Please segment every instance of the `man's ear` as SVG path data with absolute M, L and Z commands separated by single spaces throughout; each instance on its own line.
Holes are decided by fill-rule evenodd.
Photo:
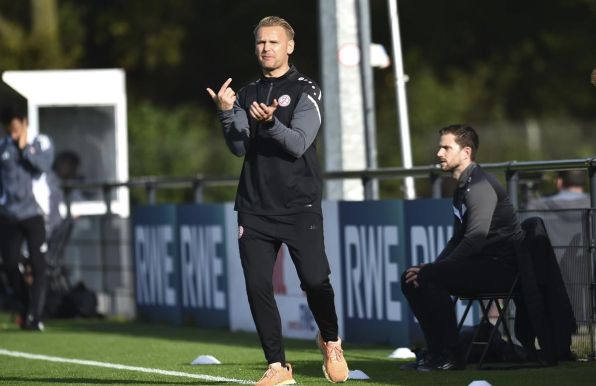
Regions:
M 295 44 L 295 43 L 293 39 L 288 42 L 287 50 L 287 54 L 289 55 L 292 54 L 294 50 Z

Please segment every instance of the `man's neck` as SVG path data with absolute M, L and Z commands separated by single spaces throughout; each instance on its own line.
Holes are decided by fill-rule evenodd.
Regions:
M 582 193 L 584 192 L 583 187 L 572 186 L 570 187 L 566 187 L 561 190 L 574 193 Z
M 289 71 L 290 67 L 288 63 L 285 65 L 280 67 L 269 71 L 269 70 L 264 69 L 262 70 L 264 78 L 265 77 L 276 78 L 282 76 Z
M 461 175 L 467 168 L 471 163 L 472 165 L 472 161 L 468 161 L 464 163 L 461 163 L 458 167 L 454 169 L 452 173 L 452 177 L 458 181 Z

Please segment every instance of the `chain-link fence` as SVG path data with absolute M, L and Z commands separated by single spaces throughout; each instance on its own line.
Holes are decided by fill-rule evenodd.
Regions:
M 543 219 L 556 256 L 572 307 L 577 324 L 577 333 L 573 336 L 572 351 L 582 358 L 593 357 L 596 348 L 594 282 L 595 277 L 593 256 L 594 246 L 593 210 L 587 209 L 554 209 L 552 210 L 536 210 L 520 211 L 520 218 L 524 219 L 533 216 L 538 216 Z
M 133 263 L 131 254 L 130 219 L 112 215 L 97 215 L 95 216 L 81 216 L 72 220 L 72 228 L 69 239 L 61 256 L 57 256 L 56 264 L 63 266 L 69 281 L 73 285 L 80 282 L 98 294 L 98 312 L 104 314 L 118 316 L 126 318 L 133 318 L 135 314 Z

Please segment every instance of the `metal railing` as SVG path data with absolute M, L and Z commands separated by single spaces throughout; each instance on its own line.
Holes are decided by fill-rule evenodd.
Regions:
M 204 188 L 214 186 L 236 186 L 239 177 L 208 177 L 199 175 L 192 177 L 144 177 L 132 178 L 128 181 L 70 181 L 63 184 L 68 212 L 70 214 L 70 193 L 74 190 L 96 189 L 101 190 L 108 213 L 112 210 L 110 208 L 112 194 L 115 189 L 123 187 L 132 188 L 145 188 L 148 204 L 156 203 L 156 193 L 158 189 L 184 188 L 193 190 L 194 203 L 204 202 Z M 485 170 L 493 172 L 504 172 L 507 183 L 507 190 L 514 206 L 518 207 L 518 196 L 519 176 L 520 172 L 536 172 L 575 169 L 587 170 L 590 182 L 591 207 L 596 207 L 596 157 L 581 159 L 555 160 L 545 161 L 511 161 L 495 163 L 480 164 Z M 374 180 L 402 179 L 406 177 L 425 178 L 430 180 L 432 188 L 432 198 L 441 198 L 441 180 L 447 174 L 440 170 L 439 165 L 430 165 L 428 166 L 416 166 L 409 169 L 393 167 L 351 171 L 328 171 L 323 174 L 326 180 L 341 179 L 360 179 L 365 187 Z

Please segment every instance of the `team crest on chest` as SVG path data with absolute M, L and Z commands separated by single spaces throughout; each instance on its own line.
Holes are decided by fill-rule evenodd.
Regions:
M 288 106 L 289 105 L 291 101 L 291 97 L 289 95 L 285 94 L 286 95 L 283 95 L 278 98 L 278 102 L 279 106 L 284 107 Z

